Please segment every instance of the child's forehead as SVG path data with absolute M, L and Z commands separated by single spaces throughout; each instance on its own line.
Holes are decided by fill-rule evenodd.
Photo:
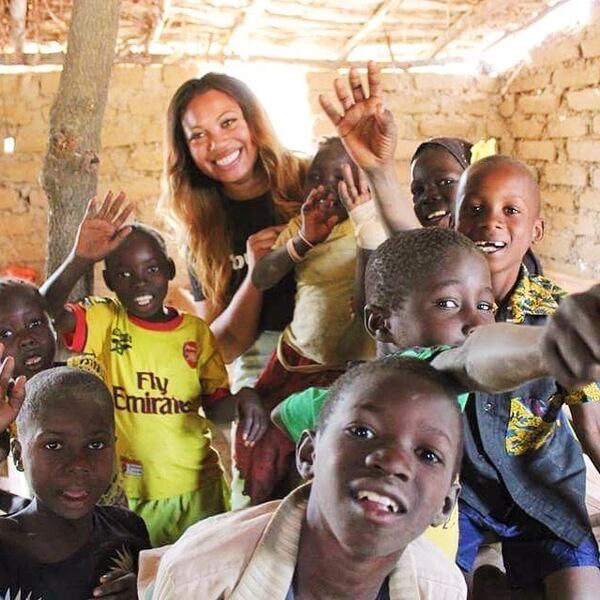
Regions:
M 336 145 L 324 147 L 318 151 L 313 160 L 310 167 L 310 170 L 316 170 L 327 167 L 329 165 L 342 162 L 352 162 L 344 147 L 340 144 Z
M 87 389 L 80 389 L 76 386 L 50 389 L 40 400 L 40 405 L 38 410 L 31 413 L 28 421 L 40 428 L 52 427 L 59 423 L 67 424 L 74 423 L 81 425 L 87 422 L 100 426 L 112 422 L 112 406 L 97 393 L 91 392 Z
M 356 410 L 367 409 L 371 412 L 376 413 L 402 412 L 414 403 L 410 402 L 418 397 L 424 400 L 439 400 L 443 398 L 446 404 L 447 392 L 436 383 L 409 371 L 394 370 L 377 371 L 367 374 L 352 385 L 342 390 L 343 398 L 339 405 L 340 414 L 350 413 Z M 417 403 L 417 410 L 427 411 L 432 410 L 430 402 Z M 448 411 L 452 412 L 452 407 L 448 405 Z
M 31 287 L 24 285 L 9 286 L 11 287 L 0 288 L 0 316 L 5 317 L 20 312 L 25 308 L 30 309 L 38 309 L 41 311 L 45 311 L 45 302 L 43 298 L 37 290 Z
M 132 251 L 145 249 L 144 250 L 155 257 L 167 259 L 166 253 L 158 241 L 148 232 L 138 229 L 134 229 L 126 238 L 107 258 L 110 260 L 122 260 L 126 258 L 131 260 L 140 258 L 141 257 Z

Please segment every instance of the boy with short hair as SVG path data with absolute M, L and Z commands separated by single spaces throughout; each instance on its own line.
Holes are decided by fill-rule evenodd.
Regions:
M 298 489 L 284 499 L 219 517 L 192 527 L 175 546 L 142 554 L 139 583 L 141 597 L 155 578 L 153 599 L 164 600 L 189 596 L 214 600 L 218 598 L 257 598 L 288 599 L 305 597 L 403 600 L 416 597 L 426 600 L 466 599 L 465 583 L 456 567 L 429 543 L 417 538 L 426 526 L 443 521 L 452 510 L 459 487 L 455 482 L 461 455 L 462 425 L 453 387 L 447 378 L 425 363 L 411 359 L 385 359 L 353 368 L 337 380 L 316 431 L 305 435 L 297 450 L 297 460 L 303 477 L 312 477 L 312 483 Z
M 542 379 L 505 394 L 492 396 L 478 393 L 475 402 L 468 403 L 468 431 L 463 481 L 460 566 L 470 571 L 484 530 L 492 530 L 503 539 L 508 577 L 514 587 L 544 586 L 547 598 L 593 598 L 600 583 L 598 548 L 592 534 L 585 505 L 585 467 L 578 441 L 572 436 L 561 406 L 570 405 L 574 428 L 596 468 L 600 469 L 600 402 L 600 390 L 595 383 L 569 394 L 551 379 Z M 484 250 L 490 267 L 495 298 L 499 305 L 497 320 L 521 324 L 542 325 L 556 310 L 564 292 L 545 277 L 530 275 L 521 265 L 528 246 L 543 237 L 543 224 L 539 215 L 539 192 L 536 182 L 523 164 L 503 156 L 491 156 L 471 166 L 461 177 L 457 227 Z M 364 89 L 357 70 L 350 71 L 348 84 L 336 79 L 336 94 L 342 105 L 341 113 L 327 98 L 321 98 L 322 107 L 336 126 L 354 160 L 366 171 L 385 219 L 393 231 L 419 226 L 406 201 L 398 201 L 399 186 L 393 163 L 396 132 L 392 114 L 383 107 L 379 71 L 374 63 L 368 64 L 369 93 Z M 586 368 L 583 352 L 556 355 L 555 363 L 565 382 L 579 383 L 572 374 Z M 589 336 L 583 328 L 576 336 L 577 345 L 590 349 Z M 585 323 L 592 324 L 595 318 L 588 312 Z
M 464 485 L 461 500 L 461 549 L 457 563 L 466 571 L 470 571 L 485 531 L 493 531 L 503 542 L 503 552 L 509 580 L 519 588 L 543 584 L 548 598 L 593 597 L 600 582 L 600 559 L 585 505 L 585 468 L 581 448 L 572 434 L 562 406 L 567 404 L 571 411 L 575 433 L 596 468 L 600 470 L 600 440 L 597 435 L 600 423 L 600 388 L 594 383 L 569 393 L 550 379 L 542 379 L 502 395 L 477 394 L 475 402 L 469 403 L 466 414 L 469 423 L 463 472 Z M 466 171 L 460 183 L 457 220 L 458 229 L 472 239 L 486 254 L 498 307 L 496 320 L 523 325 L 542 325 L 557 311 L 565 292 L 546 277 L 529 274 L 522 261 L 529 245 L 543 236 L 538 186 L 526 166 L 510 158 L 499 155 L 483 159 Z M 561 354 L 562 371 L 576 373 L 582 354 L 567 347 Z M 580 324 L 595 318 L 584 309 L 578 319 Z
M 176 273 L 161 235 L 146 226 L 138 225 L 123 227 L 131 208 L 123 204 L 124 194 L 113 199 L 110 192 L 100 206 L 92 199 L 80 226 L 72 253 L 42 288 L 59 329 L 71 350 L 93 354 L 103 365 L 116 408 L 117 452 L 129 507 L 146 520 L 153 545 L 174 542 L 188 526 L 204 517 L 229 509 L 229 494 L 218 455 L 211 445 L 211 438 L 205 413 L 229 396 L 227 373 L 208 326 L 200 319 L 164 305 L 169 283 Z M 101 259 L 105 260 L 104 280 L 118 298 L 90 298 L 79 304 L 63 306 L 68 294 L 85 269 Z M 266 423 L 260 402 L 253 391 L 245 388 L 236 395 L 244 433 L 248 443 L 253 443 L 265 431 Z
M 23 510 L 0 519 L 0 597 L 55 599 L 105 597 L 135 599 L 137 556 L 140 550 L 150 546 L 146 529 L 142 520 L 126 509 L 95 505 L 111 482 L 114 465 L 114 417 L 110 393 L 100 379 L 90 373 L 67 367 L 57 367 L 42 371 L 27 382 L 24 402 L 17 418 L 18 439 L 13 440 L 13 458 L 18 469 L 24 471 L 33 492 L 33 499 Z M 18 403 L 23 394 L 23 382 L 19 379 L 11 391 L 7 392 L 10 369 L 4 369 L 0 378 L 1 402 Z

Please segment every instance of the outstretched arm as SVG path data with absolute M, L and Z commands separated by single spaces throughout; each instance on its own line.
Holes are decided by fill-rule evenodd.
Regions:
M 378 204 L 386 226 L 392 231 L 412 229 L 420 227 L 409 198 L 402 191 L 394 166 L 394 156 L 397 134 L 392 113 L 384 107 L 380 79 L 380 71 L 372 60 L 368 65 L 368 93 L 364 88 L 357 70 L 352 68 L 349 73 L 347 82 L 342 78 L 335 79 L 335 92 L 341 106 L 341 112 L 326 96 L 320 95 L 319 100 L 322 108 L 336 128 L 349 153 L 357 164 L 367 173 L 375 199 Z
M 576 389 L 600 377 L 600 284 L 585 292 L 566 297 L 544 327 L 533 327 L 500 323 L 479 327 L 470 335 L 462 346 L 440 354 L 432 363 L 437 368 L 449 371 L 467 390 L 500 391 L 513 389 L 530 380 L 546 376 L 554 377 L 566 390 Z
M 89 266 L 102 259 L 117 247 L 130 232 L 132 228 L 123 226 L 134 207 L 125 201 L 125 194 L 121 191 L 115 199 L 109 191 L 99 207 L 95 197 L 89 201 L 82 221 L 78 229 L 73 249 L 65 260 L 40 288 L 40 292 L 46 299 L 49 311 L 55 322 L 57 329 L 62 332 L 72 332 L 75 326 L 74 315 L 64 307 L 72 288 Z
M 312 189 L 303 204 L 301 210 L 302 225 L 300 231 L 289 240 L 285 245 L 270 252 L 258 261 L 252 275 L 252 282 L 259 289 L 264 291 L 273 287 L 289 272 L 293 269 L 296 263 L 301 261 L 311 248 L 325 240 L 331 232 L 338 219 L 334 212 L 332 193 L 328 195 L 323 185 Z

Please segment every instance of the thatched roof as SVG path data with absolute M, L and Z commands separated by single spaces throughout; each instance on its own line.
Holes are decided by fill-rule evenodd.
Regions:
M 122 0 L 118 44 L 118 62 L 173 61 L 188 55 L 214 60 L 231 58 L 283 60 L 320 66 L 336 66 L 371 59 L 400 66 L 478 59 L 488 47 L 539 18 L 550 8 L 566 0 L 200 0 Z M 5 63 L 61 62 L 66 43 L 72 0 L 3 0 L 0 60 Z M 24 5 L 28 9 L 23 23 Z

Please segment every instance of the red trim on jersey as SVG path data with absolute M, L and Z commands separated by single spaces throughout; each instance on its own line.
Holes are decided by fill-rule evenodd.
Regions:
M 177 328 L 183 320 L 183 315 L 173 307 L 167 306 L 169 313 L 173 315 L 168 321 L 162 322 L 157 322 L 145 320 L 128 313 L 127 315 L 129 320 L 134 324 L 146 330 L 163 331 L 171 331 Z
M 230 395 L 230 390 L 227 388 L 218 388 L 211 394 L 202 394 L 202 405 L 204 408 L 208 408 L 214 405 L 220 400 L 225 397 Z
M 84 307 L 78 304 L 67 304 L 66 309 L 72 312 L 75 319 L 75 326 L 72 332 L 63 334 L 63 340 L 67 349 L 73 352 L 82 352 L 85 347 L 87 339 L 87 332 L 86 311 Z

